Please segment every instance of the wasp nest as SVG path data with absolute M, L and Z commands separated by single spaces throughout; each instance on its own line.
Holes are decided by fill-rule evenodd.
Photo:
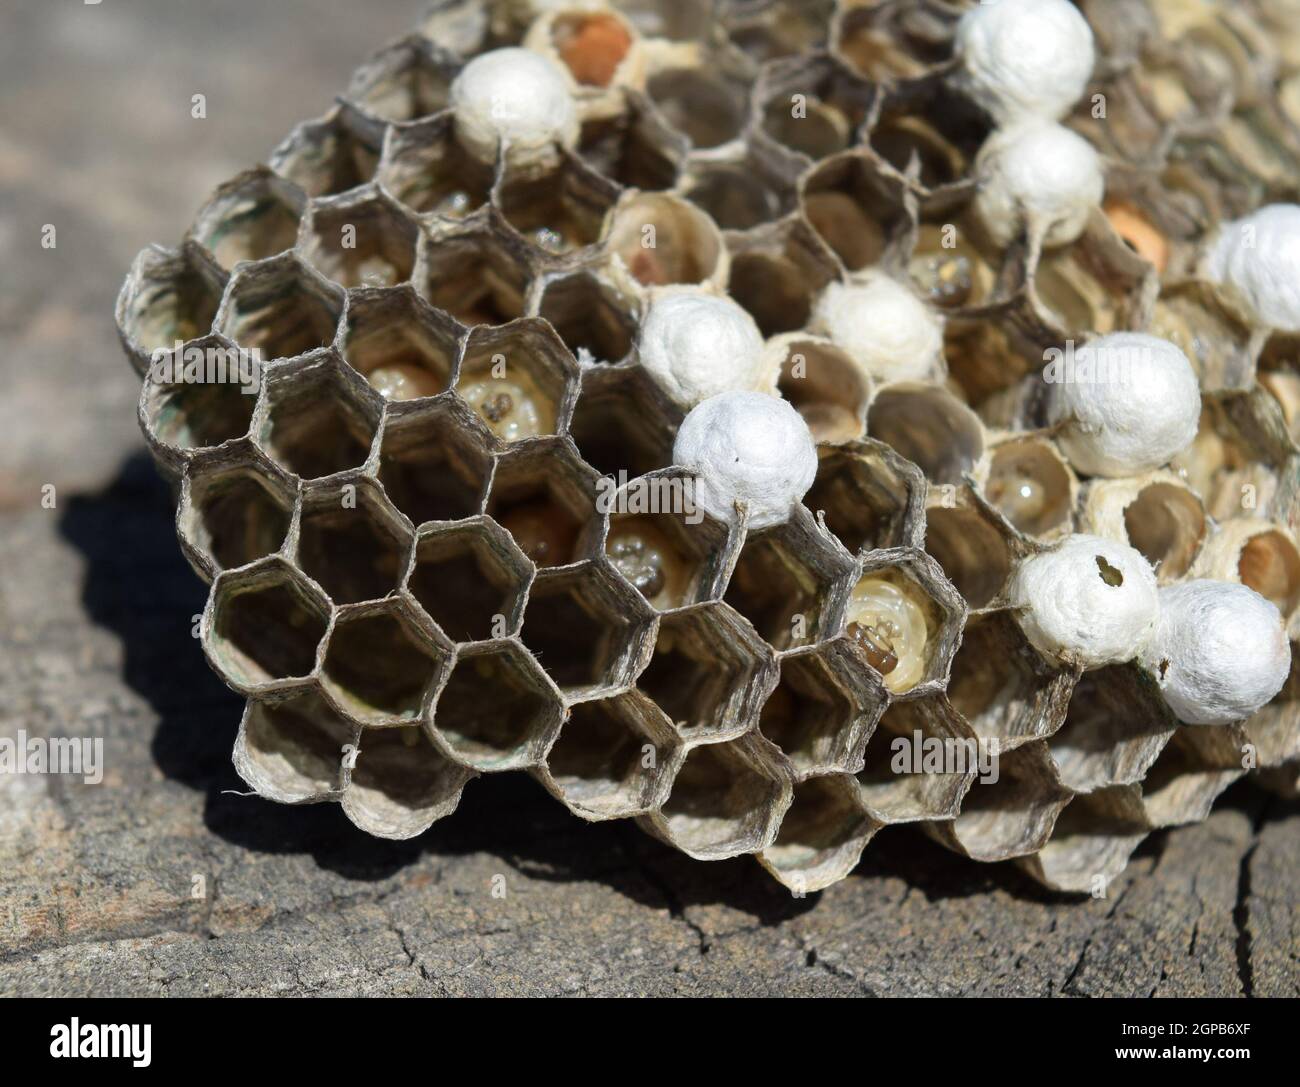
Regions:
M 1258 210 L 1295 200 L 1300 167 L 1300 36 L 1269 4 L 1159 0 L 1002 0 L 997 5 L 843 0 L 445 0 L 408 36 L 367 61 L 329 112 L 296 128 L 262 165 L 217 187 L 178 249 L 147 248 L 134 263 L 116 308 L 123 346 L 145 380 L 138 412 L 150 449 L 178 486 L 180 546 L 211 589 L 200 632 L 211 666 L 248 700 L 233 761 L 255 792 L 286 803 L 336 800 L 363 831 L 404 839 L 449 814 L 475 775 L 524 769 L 581 819 L 629 818 L 694 857 L 753 855 L 788 888 L 813 891 L 845 876 L 881 827 L 909 822 L 977 861 L 1015 859 L 1050 887 L 1081 892 L 1114 875 L 1150 830 L 1202 818 L 1228 784 L 1257 766 L 1264 781 L 1293 791 L 1300 771 L 1300 471 L 1300 305 L 1295 282 L 1300 212 Z

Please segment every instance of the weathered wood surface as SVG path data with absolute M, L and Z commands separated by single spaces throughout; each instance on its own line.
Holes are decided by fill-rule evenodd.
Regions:
M 1047 895 L 1009 866 L 979 866 L 951 855 L 910 830 L 882 832 L 853 876 L 825 893 L 794 901 L 748 861 L 700 865 L 623 825 L 585 826 L 519 775 L 472 782 L 458 813 L 413 843 L 377 843 L 351 828 L 335 807 L 287 809 L 242 796 L 228 758 L 241 704 L 209 672 L 189 628 L 205 594 L 180 557 L 172 534 L 170 498 L 143 454 L 133 418 L 137 384 L 120 356 L 111 327 L 111 304 L 130 257 L 146 241 L 177 239 L 207 188 L 263 155 L 295 120 L 317 114 L 363 52 L 411 23 L 415 2 L 231 4 L 118 0 L 88 5 L 11 2 L 0 41 L 0 235 L 6 258 L 0 265 L 0 734 L 103 736 L 108 768 L 99 787 L 53 778 L 0 776 L 0 994 L 972 994 L 1297 995 L 1300 991 L 1300 808 L 1240 784 L 1205 824 L 1151 838 L 1106 900 L 1079 902 Z M 208 94 L 208 119 L 190 119 L 191 94 Z M 57 226 L 57 249 L 39 248 L 42 224 Z M 40 508 L 44 483 L 55 484 L 57 507 Z M 493 877 L 504 876 L 507 897 L 492 897 Z

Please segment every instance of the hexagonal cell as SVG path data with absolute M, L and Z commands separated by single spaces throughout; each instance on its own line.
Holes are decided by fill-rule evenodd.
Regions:
M 875 89 L 825 53 L 811 53 L 768 68 L 757 91 L 761 112 L 761 132 L 783 148 L 817 162 L 850 147 L 873 102 Z M 801 13 L 806 12 L 808 4 L 800 4 Z
M 749 620 L 763 639 L 778 650 L 815 642 L 834 631 L 856 569 L 849 554 L 799 506 L 788 522 L 749 536 L 743 544 L 723 599 Z
M 894 704 L 885 712 L 866 746 L 862 769 L 856 775 L 863 803 L 870 814 L 882 824 L 897 824 L 928 820 L 950 820 L 956 815 L 975 778 L 987 764 L 988 756 L 961 717 L 941 697 Z
M 406 400 L 437 395 L 449 388 L 463 329 L 444 314 L 434 309 L 407 287 L 399 290 L 358 293 L 349 299 L 344 329 L 343 351 L 346 361 L 388 400 Z
M 236 771 L 249 787 L 260 795 L 281 803 L 306 803 L 337 799 L 342 793 L 347 745 L 357 746 L 361 730 L 338 714 L 313 690 L 282 701 L 250 700 L 244 712 L 232 757 Z
M 142 388 L 139 410 L 142 425 L 148 438 L 172 457 L 184 451 L 217 446 L 248 434 L 261 384 L 261 369 L 256 359 L 219 336 L 207 336 L 176 349 L 155 351 Z
M 445 311 L 466 326 L 504 324 L 523 315 L 525 297 L 533 271 L 522 241 L 490 227 L 472 227 L 461 231 L 440 233 L 436 238 L 426 230 L 422 235 L 415 277 L 416 289 L 434 306 Z
M 725 565 L 729 534 L 727 528 L 697 511 L 675 512 L 679 506 L 660 497 L 673 491 L 655 488 L 646 496 L 647 489 L 662 484 L 668 489 L 678 477 L 666 471 L 629 484 L 614 495 L 609 529 L 605 541 L 605 553 L 614 567 L 641 593 L 652 607 L 661 612 L 713 597 L 727 572 Z M 640 513 L 642 506 L 655 507 Z
M 810 53 L 825 48 L 834 4 L 833 0 L 776 0 L 772 3 L 732 5 L 721 13 L 723 23 L 732 42 L 748 56 L 760 63 L 795 55 Z
M 469 155 L 455 136 L 452 116 L 448 115 L 392 129 L 375 178 L 387 192 L 414 212 L 459 219 L 488 204 L 494 179 L 493 167 Z
M 1273 334 L 1266 343 L 1259 357 L 1257 373 L 1259 385 L 1272 396 L 1281 412 L 1284 423 L 1293 444 L 1300 447 L 1300 337 L 1293 335 Z
M 630 356 L 637 330 L 637 319 L 634 305 L 617 293 L 613 286 L 589 272 L 579 271 L 549 279 L 543 284 L 538 315 L 551 324 L 565 345 L 581 364 L 616 363 Z
M 558 432 L 570 411 L 577 387 L 578 367 L 561 341 L 544 321 L 527 317 L 498 328 L 475 328 L 469 335 L 455 388 L 457 395 L 463 399 L 497 438 L 509 442 Z
M 258 263 L 242 265 L 236 272 L 217 319 L 217 330 L 241 347 L 259 350 L 265 360 L 294 357 L 329 345 L 333 342 L 343 308 L 343 293 L 304 266 L 293 253 Z
M 971 617 L 965 625 L 960 646 L 953 660 L 948 691 L 949 699 L 981 739 L 998 741 L 1004 752 L 1030 740 L 1046 738 L 1055 732 L 1064 721 L 1075 679 L 1071 673 L 1051 668 L 1028 643 L 1017 621 L 1006 611 Z
M 301 189 L 279 177 L 265 167 L 258 167 L 241 174 L 218 187 L 197 214 L 189 236 L 209 251 L 221 267 L 230 270 L 241 261 L 256 261 L 276 255 L 294 247 L 306 200 Z
M 193 246 L 172 250 L 151 246 L 141 251 L 135 259 L 117 300 L 115 314 L 119 331 L 137 367 L 142 373 L 154 352 L 207 333 L 212 326 L 224 287 L 223 273 Z
M 1194 572 L 1198 575 L 1240 581 L 1274 603 L 1286 620 L 1300 607 L 1300 546 L 1286 529 L 1263 520 L 1242 517 L 1225 522 L 1207 540 Z
M 983 487 L 984 496 L 1015 528 L 1029 536 L 1045 540 L 1070 532 L 1078 484 L 1071 469 L 1053 443 L 1043 438 L 1024 437 L 1000 443 L 992 449 L 987 478 Z
M 1210 522 L 1200 497 L 1173 472 L 1161 472 L 1131 479 L 1094 481 L 1089 489 L 1082 518 L 1085 531 L 1115 538 L 1137 549 L 1151 562 L 1161 583 L 1169 583 L 1186 575 L 1195 561 L 1210 530 Z
M 688 138 L 695 149 L 704 149 L 718 147 L 740 136 L 747 121 L 747 87 L 743 81 L 710 61 L 699 67 L 666 68 L 652 75 L 646 83 L 646 93 L 669 124 Z
M 412 540 L 410 527 L 389 502 L 378 484 L 364 476 L 352 475 L 325 483 L 311 483 L 303 487 L 301 512 L 294 555 L 300 569 L 319 584 L 336 604 L 352 604 L 384 597 L 400 586 Z
M 843 640 L 789 652 L 779 659 L 780 681 L 761 710 L 760 731 L 784 753 L 800 776 L 853 769 L 889 698 L 882 684 L 860 662 L 854 654 L 845 652 Z
M 871 436 L 890 445 L 903 456 L 919 466 L 932 483 L 960 485 L 965 475 L 971 473 L 984 455 L 985 445 L 984 429 L 978 417 L 964 404 L 942 387 L 923 383 L 896 383 L 882 390 L 873 400 L 868 413 L 867 430 Z
M 745 623 L 726 605 L 714 602 L 701 604 L 664 615 L 659 622 L 653 655 L 635 683 L 662 709 L 682 737 L 692 740 L 732 738 L 749 729 L 777 677 L 770 651 L 756 639 Z
M 759 863 L 785 886 L 795 892 L 804 894 L 822 889 L 847 876 L 857 864 L 867 844 L 881 826 L 864 811 L 855 779 L 850 775 L 837 774 L 796 783 L 792 802 L 782 821 L 775 841 L 759 855 Z
M 367 833 L 383 838 L 404 839 L 414 837 L 456 809 L 464 785 L 474 774 L 442 756 L 417 725 L 363 730 L 357 756 L 342 798 L 342 808 L 352 822 Z
M 978 499 L 968 487 L 963 486 L 951 497 L 952 505 L 942 498 L 930 505 L 926 514 L 925 549 L 938 563 L 970 607 L 977 609 L 991 605 L 1001 596 L 1009 579 L 1016 552 L 1014 538 L 1002 520 Z
M 891 547 L 919 545 L 924 527 L 925 481 L 919 469 L 881 442 L 866 438 L 836 447 L 820 446 L 818 473 L 803 501 L 806 507 L 822 516 L 827 528 L 853 553 Z
M 378 476 L 393 503 L 417 526 L 430 521 L 456 520 L 480 513 L 492 468 L 492 459 L 473 413 L 462 403 L 451 399 L 440 399 L 414 405 L 410 411 L 398 415 L 391 409 L 385 426 L 379 454 Z
M 1194 280 L 1163 287 L 1151 310 L 1150 332 L 1177 344 L 1191 362 L 1203 389 L 1208 392 L 1249 387 L 1252 381 L 1256 348 L 1252 341 L 1252 330 L 1214 284 Z
M 663 38 L 675 41 L 691 41 L 705 36 L 713 25 L 712 16 L 708 9 L 693 0 L 620 0 L 619 7 L 633 25 L 644 37 Z
M 462 650 L 448 680 L 433 706 L 432 726 L 439 745 L 453 757 L 481 771 L 492 772 L 537 765 L 552 742 L 563 719 L 562 702 L 530 656 L 513 642 L 475 645 Z
M 691 747 L 677 772 L 668 799 L 647 821 L 650 829 L 692 857 L 702 860 L 718 860 L 763 850 L 773 843 L 780 821 L 791 803 L 791 786 L 761 739 L 751 735 L 740 739 Z
M 951 821 L 933 825 L 926 830 L 945 844 L 978 861 L 994 862 L 1034 853 L 1046 843 L 1063 808 L 1071 801 L 1073 794 L 1060 783 L 1043 742 L 1030 742 L 1010 751 L 1000 752 L 995 765 L 996 781 L 984 776 L 978 777 L 964 798 L 959 815 Z
M 321 119 L 302 123 L 272 152 L 269 162 L 275 172 L 293 182 L 311 197 L 334 195 L 364 184 L 373 178 L 380 154 L 380 134 L 339 109 L 335 109 Z
M 566 68 L 574 83 L 582 90 L 603 88 L 636 79 L 640 72 L 637 30 L 622 16 L 615 11 L 585 11 L 578 5 L 565 12 L 562 7 L 551 16 L 533 24 L 527 36 L 530 45 L 554 51 L 554 56 Z M 544 41 L 534 42 L 540 31 L 544 31 Z
M 1036 878 L 1055 890 L 1094 894 L 1123 871 L 1134 851 L 1150 830 L 1144 818 L 1135 787 L 1116 787 L 1073 799 L 1059 816 L 1050 839 L 1035 856 L 1024 859 L 1023 866 Z
M 322 358 L 305 360 L 304 365 L 280 368 L 267 376 L 262 407 L 254 426 L 254 437 L 274 461 L 305 479 L 325 477 L 366 463 L 382 412 L 382 399 L 359 376 L 332 354 Z
M 496 189 L 496 205 L 506 221 L 530 244 L 547 254 L 561 254 L 595 244 L 599 240 L 606 214 L 618 198 L 620 186 L 609 181 L 571 154 L 565 153 L 556 168 L 540 175 L 533 171 L 505 171 Z
M 570 435 L 583 458 L 600 472 L 613 478 L 634 478 L 671 465 L 674 437 L 683 417 L 681 409 L 670 403 L 647 372 L 638 367 L 586 368 L 581 375 L 581 389 L 569 427 Z
M 524 594 L 532 573 L 530 565 L 508 534 L 488 518 L 478 517 L 449 526 L 425 528 L 417 537 L 413 564 L 407 579 L 408 589 L 448 637 L 457 642 L 477 641 L 516 634 L 522 615 Z
M 651 631 L 651 612 L 640 596 L 601 562 L 593 561 L 558 569 L 540 571 L 531 587 L 520 638 L 555 684 L 571 700 L 626 685 L 643 664 Z
M 193 459 L 183 483 L 177 521 L 181 541 L 193 563 L 209 578 L 220 570 L 242 566 L 280 550 L 290 526 L 295 496 L 291 479 L 248 447 L 238 452 L 207 455 Z
M 850 272 L 877 265 L 908 242 L 911 224 L 902 182 L 886 175 L 873 159 L 861 151 L 848 151 L 822 161 L 801 182 L 801 205 L 807 219 L 821 239 L 833 250 Z
M 203 646 L 209 659 L 228 684 L 246 694 L 285 686 L 284 682 L 309 676 L 315 669 L 319 646 L 326 634 L 330 613 L 329 603 L 289 565 L 277 557 L 269 557 L 254 564 L 220 574 L 213 586 L 202 625 Z
M 561 566 L 591 556 L 598 545 L 602 519 L 597 506 L 596 473 L 575 456 L 570 446 L 563 439 L 548 439 L 517 446 L 498 456 L 486 510 L 507 531 L 532 562 L 539 567 Z
M 1141 784 L 1142 806 L 1151 827 L 1164 827 L 1200 822 L 1207 818 L 1214 802 L 1230 785 L 1244 775 L 1244 750 L 1250 739 L 1238 725 L 1225 728 L 1180 727 L 1153 764 Z
M 388 122 L 409 122 L 438 112 L 448 106 L 450 85 L 457 66 L 455 59 L 421 35 L 410 36 L 383 49 L 353 74 L 344 99 L 372 116 Z
M 744 236 L 731 238 L 731 261 L 728 289 L 734 300 L 752 315 L 765 337 L 803 329 L 809 322 L 817 295 L 840 274 L 829 250 L 801 217 L 791 216 L 777 222 L 755 229 Z
M 861 575 L 852 587 L 846 615 L 846 634 L 855 642 L 868 664 L 880 674 L 889 690 L 900 695 L 946 677 L 967 614 L 959 595 L 945 579 L 933 559 L 907 550 L 871 552 L 863 561 Z
M 952 17 L 946 7 L 936 15 L 927 11 L 932 21 L 929 26 L 907 5 L 850 4 L 838 8 L 832 30 L 832 48 L 850 67 L 864 78 L 881 84 L 917 80 L 948 59 L 951 52 L 951 42 L 945 25 L 934 26 L 944 15 Z
M 1132 663 L 1099 669 L 1083 674 L 1076 685 L 1063 726 L 1047 742 L 1064 784 L 1082 794 L 1113 785 L 1126 785 L 1140 782 L 1175 732 L 1177 724 L 1150 677 Z
M 818 442 L 841 442 L 861 437 L 865 429 L 866 411 L 871 389 L 870 377 L 849 356 L 823 337 L 792 334 L 777 339 L 769 348 L 781 360 L 778 387 L 781 394 L 802 416 Z
M 684 187 L 684 195 L 689 201 L 702 209 L 724 230 L 744 231 L 774 221 L 791 210 L 796 201 L 793 182 L 771 170 L 763 157 L 747 152 L 743 157 L 723 162 L 704 162 L 693 165 Z
M 952 94 L 942 107 L 921 114 L 884 114 L 872 127 L 869 138 L 870 145 L 880 156 L 900 173 L 912 177 L 923 191 L 931 191 L 956 184 L 970 176 L 973 150 L 972 141 L 967 138 L 961 139 L 967 150 L 950 140 L 949 134 L 932 122 L 944 118 L 945 111 L 962 100 L 960 95 Z M 968 112 L 968 118 L 974 116 L 974 110 Z
M 670 129 L 642 92 L 629 91 L 624 94 L 625 109 L 614 118 L 595 118 L 582 125 L 578 148 L 579 157 L 603 176 L 624 186 L 650 192 L 672 189 L 676 183 L 688 146 L 685 137 Z
M 704 212 L 677 196 L 669 194 L 631 192 L 620 201 L 611 218 L 607 241 L 607 252 L 618 257 L 630 278 L 644 287 L 672 284 L 701 284 L 717 276 L 725 265 L 725 247 L 718 227 Z
M 327 692 L 351 717 L 370 725 L 394 725 L 412 721 L 424 713 L 446 670 L 451 648 L 443 644 L 416 609 L 401 597 L 350 606 L 340 609 L 324 655 L 323 682 Z
M 1040 315 L 1062 338 L 1083 332 L 1102 334 L 1137 326 L 1154 271 L 1151 265 L 1114 237 L 1103 217 L 1097 212 L 1085 233 L 1075 243 L 1044 251 L 1032 274 L 1030 289 Z
M 312 202 L 304 235 L 303 256 L 324 276 L 346 287 L 391 287 L 408 280 L 412 274 L 419 228 L 408 212 L 377 189 L 367 187 L 337 197 L 316 199 Z
M 982 414 L 1000 403 L 998 393 L 1004 399 L 1016 396 L 1027 376 L 1041 372 L 1044 351 L 1017 324 L 1023 317 L 1021 302 L 995 303 L 968 316 L 953 311 L 945 320 L 943 354 L 948 368 L 950 380 L 968 403 L 980 405 Z M 961 269 L 940 259 L 912 267 L 912 282 L 920 293 L 931 298 L 944 290 L 942 276 Z M 1016 296 L 1023 290 L 1021 265 L 1012 258 L 1004 267 L 1008 295 Z
M 988 305 L 998 290 L 998 282 L 1003 260 L 1001 250 L 990 241 L 981 223 L 971 214 L 953 214 L 950 210 L 941 217 L 939 213 L 919 224 L 916 240 L 908 259 L 908 273 L 913 286 L 924 299 L 941 311 L 954 312 Z
M 578 816 L 592 821 L 641 815 L 663 802 L 680 758 L 679 743 L 655 706 L 645 697 L 634 691 L 572 706 L 548 755 L 540 776 L 549 791 Z

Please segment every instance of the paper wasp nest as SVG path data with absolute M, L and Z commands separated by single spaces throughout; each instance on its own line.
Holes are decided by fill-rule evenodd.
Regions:
M 1152 675 L 1132 661 L 1082 671 L 1035 651 L 1009 593 L 1020 565 L 1079 532 L 1137 549 L 1163 585 L 1196 576 L 1245 583 L 1273 602 L 1300 637 L 1300 337 L 1255 326 L 1228 289 L 1200 277 L 1199 258 L 1221 224 L 1295 195 L 1300 169 L 1300 37 L 1264 3 L 1080 2 L 1096 42 L 1092 80 L 1064 123 L 1095 146 L 1105 171 L 1105 198 L 1050 237 L 1052 204 L 1000 246 L 976 213 L 976 155 L 996 126 L 953 51 L 958 19 L 976 5 L 936 0 L 626 0 L 445 0 L 412 35 L 377 52 L 323 117 L 301 124 L 258 166 L 216 187 L 178 248 L 142 251 L 123 286 L 116 313 L 123 345 L 144 379 L 139 418 L 156 460 L 178 484 L 180 546 L 212 588 L 200 630 L 211 666 L 248 700 L 233 759 L 251 789 L 287 804 L 337 799 L 356 826 L 381 837 L 409 838 L 450 813 L 475 775 L 522 769 L 582 819 L 626 818 L 701 860 L 752 854 L 788 888 L 813 891 L 845 876 L 881 827 L 911 822 L 976 861 L 1012 859 L 1051 887 L 1082 892 L 1117 873 L 1150 830 L 1203 818 L 1218 794 L 1254 765 L 1263 780 L 1293 791 L 1300 773 L 1300 653 L 1281 693 L 1247 720 L 1209 728 L 1178 724 Z M 673 505 L 689 475 L 671 457 L 684 406 L 639 361 L 641 323 L 655 297 L 687 288 L 735 302 L 765 342 L 736 372 L 795 406 L 819 441 L 817 478 L 786 522 L 757 532 Z M 1144 331 L 1176 343 L 1195 367 L 1203 405 L 1197 439 L 1168 465 L 1116 478 L 1082 478 L 1044 415 L 1044 352 L 1120 330 Z M 978 765 L 900 765 L 898 740 L 932 751 L 998 745 L 998 781 L 977 781 Z M 456 83 L 470 59 L 510 47 L 546 58 L 535 102 L 497 60 Z M 256 348 L 262 365 L 213 379 L 210 360 L 239 358 Z M 478 95 L 505 70 L 501 101 Z

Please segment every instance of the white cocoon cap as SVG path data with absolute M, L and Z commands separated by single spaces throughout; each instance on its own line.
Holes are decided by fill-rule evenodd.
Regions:
M 651 300 L 640 332 L 639 361 L 652 374 L 675 402 L 689 409 L 709 397 L 731 390 L 754 390 L 774 386 L 773 367 L 766 362 L 763 336 L 751 315 L 730 299 L 691 289 L 661 293 Z
M 1277 204 L 1264 207 L 1244 218 L 1224 225 L 1208 251 L 1205 266 L 1208 277 L 1235 289 L 1250 308 L 1256 320 L 1267 327 L 1289 332 L 1300 331 L 1300 205 Z
M 1094 668 L 1129 660 L 1139 652 L 1155 627 L 1158 613 L 1158 595 L 1155 574 L 1145 557 L 1129 546 L 1095 536 L 1074 533 L 1055 549 L 1023 560 L 1013 577 L 1010 593 L 1013 604 L 1019 609 L 1018 619 L 1029 641 L 1045 655 L 1066 665 Z
M 506 144 L 508 157 L 518 162 L 557 142 L 569 146 L 577 140 L 578 122 L 575 104 L 563 72 L 551 59 L 523 48 L 504 48 L 482 54 L 469 62 L 453 81 L 450 94 L 457 136 L 466 149 L 483 162 L 493 162 L 499 144 Z
M 806 422 L 788 402 L 770 394 L 748 391 L 732 391 L 705 400 L 688 413 L 677 434 L 673 451 L 674 462 L 695 472 L 695 501 L 699 508 L 725 523 L 737 520 L 737 503 L 748 508 L 749 528 L 764 529 L 787 521 L 792 508 L 811 487 L 818 465 L 816 446 Z
M 1051 384 L 1049 416 L 1052 423 L 1063 423 L 1057 442 L 1078 471 L 1088 475 L 1118 477 L 1151 470 L 1164 464 L 1190 444 L 1196 436 L 1201 408 L 1198 379 L 1186 355 L 1169 341 L 1143 333 L 1121 332 L 1102 336 L 1075 350 L 1058 369 L 1055 362 L 1048 364 L 1044 378 Z
M 999 0 L 970 8 L 958 22 L 955 45 L 965 85 L 976 100 L 1001 124 L 1026 116 L 1059 119 L 1065 115 L 1084 93 L 1094 65 L 1094 40 L 1090 26 L 1070 0 Z
M 1154 636 L 1142 654 L 1142 663 L 1156 678 L 1167 702 L 1179 719 L 1189 724 L 1204 725 L 1226 724 L 1249 716 L 1280 692 L 1291 669 L 1291 649 L 1280 613 L 1275 605 L 1246 585 L 1209 580 L 1193 580 L 1169 586 L 1160 591 L 1160 616 Z
M 943 345 L 942 321 L 916 294 L 884 273 L 871 272 L 847 284 L 832 282 L 823 291 L 816 303 L 811 324 L 814 330 L 822 333 L 853 358 L 872 376 L 881 380 L 911 380 L 931 376 L 941 357 Z
M 1091 209 L 1101 205 L 1105 184 L 1101 160 L 1089 141 L 1051 120 L 1028 119 L 997 131 L 986 140 L 975 161 L 979 186 L 975 200 L 976 209 L 995 240 L 1004 247 L 1017 237 L 1022 222 L 1028 220 L 1031 229 L 1044 229 L 1044 246 L 1059 246 L 1075 240 L 1084 232 Z

